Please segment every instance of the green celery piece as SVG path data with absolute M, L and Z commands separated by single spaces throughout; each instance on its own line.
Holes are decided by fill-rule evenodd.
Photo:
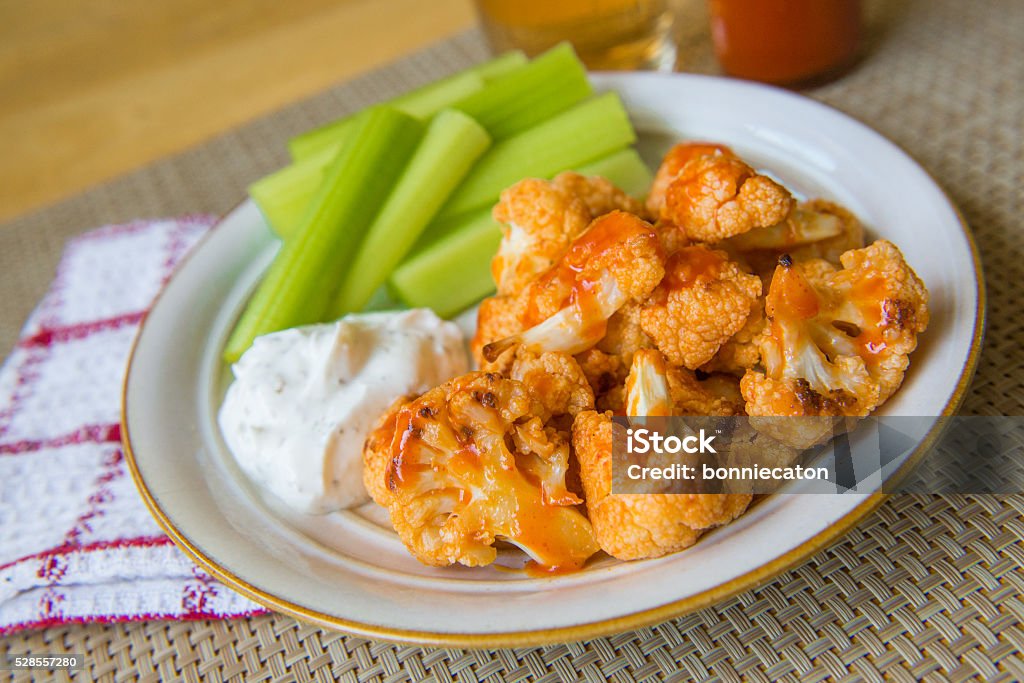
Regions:
M 456 110 L 443 110 L 434 117 L 405 170 L 368 231 L 342 283 L 332 310 L 333 318 L 362 309 L 371 298 L 375 290 L 386 282 L 391 272 L 402 260 L 446 199 L 464 178 L 475 162 L 490 144 L 490 137 L 482 126 L 464 113 Z
M 384 104 L 419 119 L 428 118 L 437 111 L 484 87 L 484 79 L 479 75 L 466 70 L 430 84 L 390 100 Z M 294 137 L 288 143 L 289 152 L 294 161 L 300 161 L 310 156 L 329 148 L 337 148 L 352 131 L 355 114 L 329 123 Z
M 306 158 L 284 167 L 254 182 L 248 189 L 249 194 L 259 207 L 272 230 L 283 239 L 292 235 L 303 218 L 311 200 L 320 184 L 324 170 L 338 151 L 334 147 L 325 149 Z
M 283 240 L 294 232 L 319 184 L 323 169 L 351 133 L 354 115 L 312 130 L 293 139 L 288 145 L 295 162 L 258 180 L 249 187 L 249 194 L 258 205 L 271 228 Z M 528 60 L 521 51 L 510 51 L 470 69 L 391 100 L 397 107 L 418 118 L 426 119 L 455 100 L 463 99 L 472 89 L 479 89 L 486 83 L 525 66 Z
M 490 263 L 500 244 L 502 232 L 500 226 L 492 219 L 489 207 L 447 221 L 437 228 L 442 237 L 424 246 L 417 245 L 411 256 L 396 268 L 389 281 L 389 290 L 407 305 L 430 307 L 443 317 L 449 317 L 460 312 L 494 291 L 494 284 L 491 278 Z M 577 166 L 574 170 L 583 175 L 604 177 L 631 195 L 639 197 L 646 194 L 654 177 L 633 147 L 629 147 L 612 153 L 593 162 Z
M 487 82 L 504 75 L 519 68 L 528 63 L 529 60 L 523 51 L 518 49 L 507 51 L 487 61 L 481 63 L 468 70 L 480 76 Z
M 628 147 L 587 164 L 582 165 L 573 170 L 582 175 L 604 177 L 626 193 L 638 199 L 643 199 L 650 189 L 653 179 L 653 175 L 634 147 Z
M 389 281 L 389 289 L 397 298 L 410 307 L 429 307 L 442 317 L 451 317 L 495 291 L 490 269 L 490 263 L 502 239 L 501 229 L 492 218 L 488 208 L 462 218 L 446 238 L 413 255 L 395 269 Z
M 423 125 L 413 117 L 389 107 L 379 106 L 368 109 L 360 115 L 351 138 L 331 162 L 299 228 L 282 246 L 236 324 L 223 353 L 225 361 L 235 362 L 257 336 L 299 325 L 322 321 L 363 236 L 406 166 L 422 135 Z
M 539 56 L 525 66 L 510 72 L 489 82 L 485 87 L 450 105 L 469 115 L 486 128 L 495 141 L 504 140 L 535 126 L 592 95 L 593 91 L 587 78 L 585 69 L 569 43 L 562 43 Z
M 520 68 L 528 62 L 522 51 L 510 51 L 479 65 L 431 83 L 392 99 L 384 104 L 421 119 L 427 119 L 438 111 L 464 99 L 472 93 L 483 88 L 486 82 Z M 348 116 L 303 133 L 291 139 L 288 144 L 290 154 L 296 162 L 328 147 L 337 147 L 351 130 L 353 116 Z
M 437 215 L 440 221 L 495 203 L 503 189 L 526 177 L 550 177 L 560 171 L 590 162 L 633 143 L 636 137 L 625 109 L 616 93 L 607 93 L 588 100 L 514 137 L 496 144 L 479 160 L 471 173 Z
M 450 104 L 480 122 L 495 139 L 505 138 L 528 129 L 577 104 L 592 93 L 584 68 L 568 44 L 561 44 L 526 64 L 522 53 L 511 52 L 471 69 L 394 99 L 388 104 L 418 118 L 426 119 L 440 109 Z M 250 194 L 259 206 L 274 232 L 284 239 L 292 234 L 319 182 L 319 172 L 352 132 L 352 117 L 347 117 L 293 138 L 289 145 L 295 163 L 259 180 L 250 187 Z

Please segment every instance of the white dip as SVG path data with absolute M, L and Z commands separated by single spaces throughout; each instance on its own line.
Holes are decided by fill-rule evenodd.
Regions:
M 469 370 L 462 332 L 426 308 L 404 311 L 349 315 L 335 323 L 306 326 L 261 336 L 232 368 L 235 377 L 219 413 L 220 429 L 239 464 L 254 482 L 300 512 L 323 513 L 359 505 L 369 500 L 362 482 L 362 446 L 377 418 L 401 395 L 421 393 Z

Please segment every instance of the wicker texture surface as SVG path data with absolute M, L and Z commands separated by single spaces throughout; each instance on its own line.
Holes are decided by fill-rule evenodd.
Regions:
M 653 627 L 581 643 L 519 650 L 469 651 L 401 646 L 328 632 L 278 615 L 229 622 L 153 623 L 63 627 L 17 634 L 0 641 L 0 652 L 83 652 L 90 660 L 76 680 L 282 680 L 435 681 L 714 680 L 1022 680 L 1024 640 L 1024 496 L 894 496 L 843 539 L 765 585 L 708 608 Z M 921 0 L 876 7 L 867 59 L 843 79 L 808 93 L 871 125 L 917 158 L 952 196 L 975 231 L 985 266 L 989 296 L 987 344 L 962 412 L 969 414 L 1024 414 L 1024 326 L 1019 304 L 1024 280 L 1024 150 L 1024 3 L 1014 0 L 963 3 L 956 0 Z M 0 228 L 0 346 L 9 349 L 25 316 L 46 288 L 64 240 L 75 232 L 104 223 L 193 212 L 224 212 L 239 200 L 247 183 L 284 161 L 283 140 L 298 131 L 477 61 L 486 54 L 478 33 L 469 33 L 242 128 L 202 146 Z M 700 17 L 682 31 L 685 70 L 715 72 Z M 13 680 L 29 680 L 28 672 L 17 672 Z

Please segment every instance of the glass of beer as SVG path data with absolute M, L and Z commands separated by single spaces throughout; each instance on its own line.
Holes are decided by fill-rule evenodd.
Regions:
M 671 70 L 675 67 L 676 49 L 672 34 L 673 15 L 669 0 L 475 0 L 483 28 L 494 51 L 499 52 L 515 48 L 521 49 L 531 57 L 563 41 L 570 41 L 583 61 L 590 70 L 635 70 L 640 69 Z

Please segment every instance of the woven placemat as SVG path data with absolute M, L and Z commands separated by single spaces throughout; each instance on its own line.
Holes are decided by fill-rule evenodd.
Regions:
M 1024 496 L 894 496 L 842 540 L 765 585 L 693 614 L 652 627 L 581 643 L 520 650 L 470 651 L 399 646 L 330 632 L 275 615 L 238 621 L 77 626 L 23 633 L 0 640 L 0 652 L 85 652 L 90 661 L 77 680 L 347 680 L 370 681 L 681 680 L 713 678 L 719 680 L 1024 680 L 1024 603 Z M 987 345 L 963 412 L 979 414 L 1024 414 L 1024 320 L 1018 304 L 1024 275 L 1024 146 L 1020 129 L 1024 118 L 1024 3 L 1014 0 L 963 3 L 959 0 L 921 0 L 875 6 L 868 56 L 857 69 L 838 82 L 808 93 L 870 124 L 916 157 L 950 193 L 974 228 L 985 265 L 989 297 Z M 143 217 L 226 211 L 237 201 L 247 183 L 284 161 L 282 141 L 295 132 L 484 58 L 485 48 L 474 31 L 242 128 L 202 146 L 0 228 L 0 347 L 9 348 L 27 311 L 46 289 L 64 239 L 85 227 Z M 685 70 L 715 72 L 699 9 L 682 25 Z

